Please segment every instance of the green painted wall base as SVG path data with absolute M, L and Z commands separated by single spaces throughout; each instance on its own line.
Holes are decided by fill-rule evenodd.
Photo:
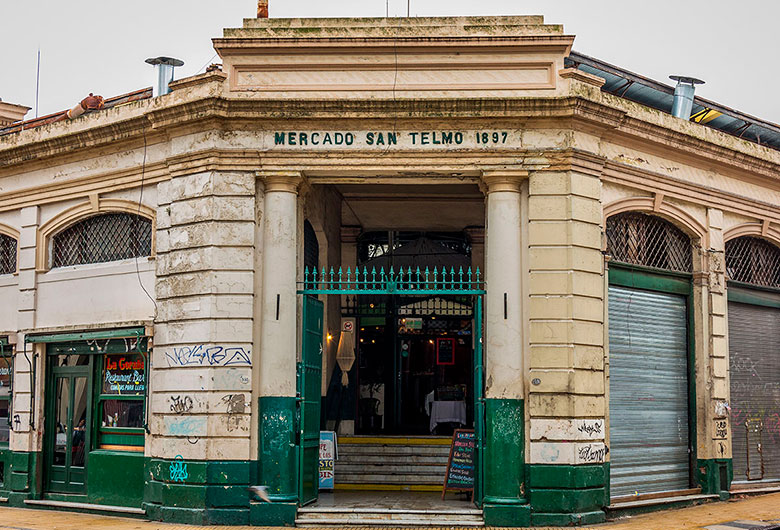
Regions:
M 250 524 L 254 526 L 294 526 L 297 513 L 297 505 L 294 503 L 289 503 L 275 502 L 271 503 L 259 502 L 252 502 L 250 505 Z
M 486 526 L 493 527 L 527 527 L 531 525 L 531 508 L 529 504 L 507 505 L 498 505 L 485 503 L 483 506 L 483 515 Z
M 201 461 L 149 459 L 146 465 L 147 482 L 144 494 L 144 506 L 150 519 L 177 523 L 192 524 L 249 525 L 249 507 L 250 495 L 247 489 L 253 479 L 255 464 L 249 461 Z
M 702 487 L 702 493 L 709 494 L 719 494 L 722 498 L 724 492 L 728 495 L 733 477 L 733 468 L 731 459 L 697 459 L 696 479 L 697 483 Z
M 33 498 L 38 494 L 39 485 L 36 479 L 38 475 L 38 467 L 41 460 L 40 453 L 14 452 L 6 450 L 4 458 L 5 462 L 3 485 L 0 491 L 4 497 L 8 497 L 10 506 L 24 506 L 24 500 Z
M 591 465 L 528 465 L 527 470 L 528 493 L 532 511 L 532 524 L 536 526 L 593 524 L 603 522 L 606 518 L 603 510 L 609 499 L 608 492 L 609 464 L 604 464 Z
M 102 450 L 90 451 L 87 472 L 87 503 L 138 508 L 142 506 L 144 487 L 144 471 L 145 459 L 142 453 L 132 453 Z

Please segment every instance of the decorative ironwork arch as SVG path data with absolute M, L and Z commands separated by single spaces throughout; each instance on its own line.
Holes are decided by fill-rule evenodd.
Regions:
M 607 251 L 614 261 L 676 272 L 692 273 L 692 247 L 690 238 L 681 230 L 669 222 L 659 217 L 633 211 L 616 214 L 608 218 L 606 223 Z
M 441 294 L 478 295 L 486 293 L 479 268 L 474 273 L 470 267 L 464 271 L 462 267 L 458 270 L 443 268 L 423 269 L 401 268 L 397 270 L 391 268 L 386 272 L 383 268 L 370 270 L 366 267 L 356 267 L 354 271 L 349 268 L 345 271 L 341 268 L 327 270 L 324 266 L 321 270 L 305 268 L 304 282 L 299 282 L 299 294 L 337 294 L 341 295 L 376 294 L 432 295 Z
M 725 257 L 728 278 L 733 281 L 763 287 L 780 288 L 780 248 L 761 238 L 752 236 L 742 236 L 727 241 L 725 245 Z

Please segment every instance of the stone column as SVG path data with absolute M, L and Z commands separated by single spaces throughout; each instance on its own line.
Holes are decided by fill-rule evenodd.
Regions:
M 485 463 L 484 476 L 486 524 L 504 526 L 527 526 L 530 520 L 524 492 L 524 368 L 522 346 L 522 302 L 521 287 L 522 269 L 521 212 L 521 184 L 528 174 L 522 170 L 486 171 L 482 177 L 487 193 L 485 276 L 487 291 L 485 309 L 485 392 L 486 402 Z
M 9 449 L 13 451 L 9 468 L 5 470 L 5 482 L 11 502 L 18 502 L 39 491 L 42 477 L 43 424 L 45 376 L 45 348 L 37 344 L 26 344 L 24 333 L 17 333 L 15 346 L 12 418 Z M 40 220 L 40 209 L 36 206 L 22 208 L 20 218 L 21 230 L 19 235 L 17 319 L 15 330 L 30 330 L 36 327 L 37 285 L 36 256 L 36 235 Z M 35 366 L 36 380 L 32 381 L 32 366 Z
M 529 447 L 527 489 L 533 509 L 532 524 L 543 526 L 556 526 L 588 524 L 604 520 L 603 506 L 608 503 L 608 473 L 605 416 L 606 411 L 604 346 L 605 292 L 604 260 L 601 252 L 602 218 L 600 174 L 603 162 L 595 157 L 572 155 L 569 170 L 533 172 L 529 179 L 529 222 L 530 384 L 528 389 Z
M 263 263 L 261 326 L 260 348 L 259 453 L 259 484 L 267 486 L 273 503 L 261 503 L 253 507 L 252 519 L 268 524 L 272 522 L 293 524 L 297 508 L 296 426 L 297 300 L 296 290 L 297 270 L 298 189 L 303 181 L 300 172 L 262 172 L 258 175 L 265 183 L 263 230 Z
M 249 498 L 247 494 L 251 473 L 250 433 L 252 369 L 258 355 L 253 354 L 254 300 L 255 173 L 211 170 L 197 172 L 172 165 L 172 180 L 158 184 L 157 239 L 157 308 L 150 380 L 151 434 L 147 437 L 148 477 L 144 500 L 149 518 L 188 524 L 249 524 Z
M 725 249 L 723 230 L 723 211 L 710 207 L 707 212 L 708 234 L 702 266 L 705 270 L 695 278 L 694 294 L 700 296 L 701 304 L 694 303 L 694 309 L 700 308 L 701 314 L 696 316 L 704 325 L 698 326 L 707 333 L 697 338 L 696 365 L 698 435 L 697 466 L 697 479 L 704 492 L 727 497 L 732 475 L 731 421 L 729 417 L 729 358 L 727 330 L 727 307 Z M 727 480 L 722 483 L 722 476 Z

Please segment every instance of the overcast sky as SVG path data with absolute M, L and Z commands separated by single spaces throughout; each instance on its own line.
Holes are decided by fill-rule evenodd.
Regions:
M 780 75 L 776 66 L 780 15 L 780 0 L 654 0 L 411 0 L 411 16 L 543 14 L 547 23 L 563 23 L 566 33 L 577 35 L 573 49 L 666 83 L 670 74 L 685 74 L 706 80 L 696 94 L 775 123 L 780 123 Z M 186 64 L 176 72 L 178 78 L 202 72 L 209 63 L 217 61 L 210 39 L 221 35 L 223 27 L 241 27 L 242 18 L 256 16 L 256 0 L 135 0 L 130 2 L 114 0 L 0 0 L 0 99 L 35 107 L 36 55 L 41 47 L 39 116 L 70 108 L 90 92 L 108 97 L 153 85 L 153 68 L 143 62 L 149 56 L 168 55 L 183 59 Z M 386 0 L 270 0 L 271 17 L 385 16 Z M 407 0 L 389 0 L 389 16 L 406 16 Z M 27 117 L 34 117 L 34 108 Z

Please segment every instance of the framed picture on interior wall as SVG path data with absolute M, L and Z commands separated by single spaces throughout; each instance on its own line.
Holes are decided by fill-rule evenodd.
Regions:
M 454 353 L 455 347 L 455 338 L 440 338 L 442 337 L 436 339 L 437 365 L 454 365 L 455 363 Z

